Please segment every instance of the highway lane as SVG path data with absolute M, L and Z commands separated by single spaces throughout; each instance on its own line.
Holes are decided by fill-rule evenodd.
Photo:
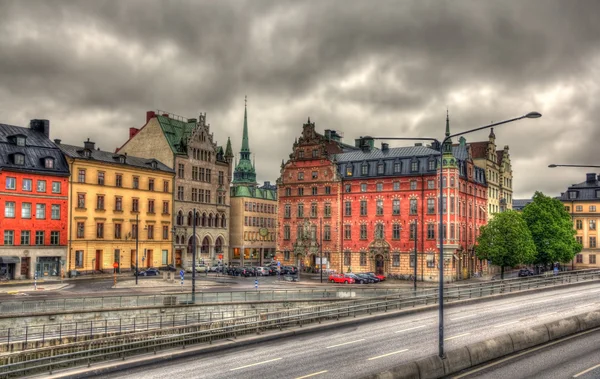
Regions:
M 183 378 L 297 378 L 308 377 L 331 378 L 350 378 L 388 369 L 400 363 L 437 353 L 437 309 L 380 321 L 348 327 L 342 327 L 313 334 L 276 340 L 247 347 L 234 348 L 222 352 L 200 355 L 163 364 L 111 374 L 110 377 L 133 378 L 161 378 L 165 376 Z M 445 321 L 445 346 L 447 350 L 503 334 L 510 330 L 514 330 L 547 322 L 600 308 L 600 282 L 586 285 L 524 295 L 475 304 L 446 308 Z
M 589 379 L 596 379 L 600 377 L 600 328 L 581 335 L 570 337 L 542 347 L 535 348 L 465 372 L 452 376 L 455 379 L 484 379 L 501 378 L 524 379 L 562 379 L 566 378 Z

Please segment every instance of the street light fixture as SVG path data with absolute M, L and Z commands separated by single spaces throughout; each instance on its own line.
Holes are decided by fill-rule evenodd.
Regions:
M 542 115 L 538 112 L 530 112 L 522 116 L 487 125 L 453 134 L 447 134 L 440 145 L 439 139 L 423 137 L 414 138 L 402 137 L 365 137 L 371 139 L 400 140 L 419 140 L 435 142 L 439 150 L 440 155 L 439 194 L 439 209 L 438 207 L 439 219 L 438 237 L 439 241 L 439 253 L 438 266 L 439 270 L 438 303 L 439 314 L 438 319 L 439 325 L 438 340 L 439 350 L 438 354 L 440 358 L 444 358 L 444 319 L 443 315 L 444 303 L 444 295 L 443 293 L 444 285 L 443 281 L 444 277 L 443 242 L 444 235 L 443 234 L 444 229 L 443 220 L 443 191 L 444 187 L 443 182 L 443 175 L 442 158 L 444 147 L 449 140 L 456 137 L 508 123 L 526 118 L 540 118 Z
M 600 168 L 600 165 L 583 165 L 565 164 L 551 164 L 547 166 L 550 168 L 565 167 L 586 168 Z
M 139 251 L 139 217 L 138 219 L 139 214 L 136 214 L 136 253 L 135 282 L 136 286 L 138 285 L 139 267 L 138 253 Z

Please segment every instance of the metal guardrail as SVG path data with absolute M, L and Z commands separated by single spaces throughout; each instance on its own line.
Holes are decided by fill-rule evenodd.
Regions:
M 233 319 L 229 319 L 184 326 L 179 326 L 115 336 L 42 348 L 35 350 L 0 355 L 0 377 L 20 376 L 43 372 L 52 374 L 53 370 L 86 364 L 89 366 L 93 363 L 111 359 L 124 359 L 129 356 L 171 348 L 184 348 L 188 344 L 207 343 L 224 338 L 235 338 L 239 335 L 261 332 L 270 329 L 282 329 L 290 326 L 307 324 L 346 317 L 355 317 L 361 314 L 408 308 L 437 303 L 438 297 L 436 293 L 424 294 L 414 293 L 410 296 L 381 299 L 364 299 L 285 310 Z M 536 278 L 528 280 L 506 281 L 475 287 L 468 286 L 447 288 L 444 292 L 446 302 L 543 287 L 594 280 L 600 280 L 600 272 L 576 275 Z

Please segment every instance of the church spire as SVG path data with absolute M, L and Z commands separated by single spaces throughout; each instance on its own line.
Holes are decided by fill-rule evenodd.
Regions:
M 240 158 L 235 168 L 233 182 L 234 185 L 256 185 L 256 174 L 254 165 L 250 158 L 251 152 L 249 146 L 247 112 L 247 97 L 245 97 L 243 132 L 242 146 L 240 152 Z
M 449 113 L 447 108 L 446 128 L 445 135 L 446 137 L 450 136 L 450 132 L 449 117 Z
M 243 131 L 243 135 L 241 151 L 243 153 L 248 153 L 250 152 L 249 145 L 248 130 L 247 121 L 247 96 L 245 96 L 245 101 L 244 118 Z M 249 158 L 249 153 L 248 155 L 248 160 Z

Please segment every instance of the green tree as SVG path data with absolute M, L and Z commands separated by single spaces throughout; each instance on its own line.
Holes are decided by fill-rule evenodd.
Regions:
M 493 219 L 486 225 L 481 228 L 480 235 L 477 242 L 476 254 L 479 259 L 490 260 L 492 264 L 496 265 L 501 267 L 501 278 L 504 279 L 504 268 L 514 266 L 525 263 L 532 263 L 536 255 L 536 248 L 530 232 L 520 213 L 509 210 L 495 215 Z
M 540 192 L 536 192 L 533 198 L 533 202 L 527 205 L 523 210 L 523 217 L 527 224 L 536 246 L 537 253 L 535 263 L 546 265 L 557 262 L 567 262 L 572 260 L 576 254 L 580 252 L 583 247 L 575 239 L 576 232 L 573 227 L 573 222 L 570 215 L 565 209 L 560 200 L 549 197 Z

